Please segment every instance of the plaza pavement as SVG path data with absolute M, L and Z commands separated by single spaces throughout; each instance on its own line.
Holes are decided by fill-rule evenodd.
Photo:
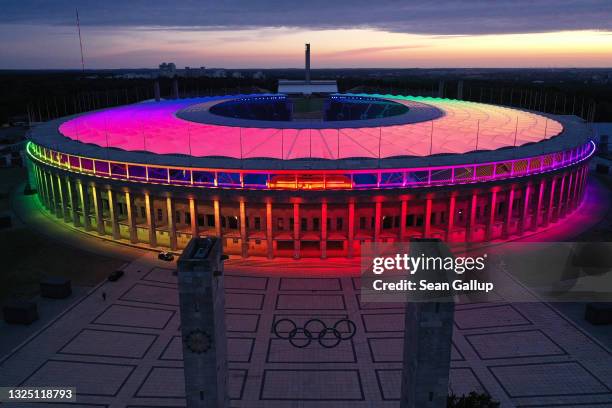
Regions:
M 290 261 L 232 260 L 227 263 L 225 278 L 230 377 L 231 407 L 398 407 L 403 334 L 403 305 L 363 304 L 359 302 L 359 278 L 346 272 L 355 264 L 339 260 L 294 262 Z M 0 358 L 0 386 L 75 386 L 78 396 L 77 407 L 185 407 L 184 399 L 178 294 L 172 270 L 175 264 L 156 260 L 153 253 L 130 249 L 132 255 L 139 253 L 125 267 L 126 275 L 116 283 L 105 282 L 77 300 L 60 315 L 14 350 Z M 475 391 L 489 392 L 506 407 L 612 407 L 612 354 L 609 344 L 602 343 L 545 303 L 506 303 L 502 293 L 496 303 L 462 303 L 457 305 L 453 338 L 450 391 L 459 394 Z M 321 319 L 328 327 L 347 317 L 355 324 L 356 334 L 352 339 L 340 341 L 335 348 L 325 348 L 315 341 L 305 348 L 297 348 L 273 334 L 274 323 L 286 317 L 302 327 L 309 318 Z M 59 403 L 44 406 L 66 407 Z

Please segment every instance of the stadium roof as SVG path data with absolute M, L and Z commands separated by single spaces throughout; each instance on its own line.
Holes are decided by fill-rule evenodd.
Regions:
M 431 106 L 445 113 L 436 119 L 413 123 L 357 128 L 287 128 L 235 126 L 193 122 L 179 118 L 176 113 L 195 104 L 209 102 L 206 98 L 141 103 L 84 114 L 63 122 L 58 129 L 66 137 L 79 142 L 131 151 L 145 151 L 160 154 L 178 154 L 202 157 L 255 158 L 270 158 L 286 160 L 307 159 L 387 158 L 404 156 L 419 157 L 443 154 L 458 154 L 481 150 L 495 150 L 511 146 L 519 146 L 548 139 L 563 132 L 562 123 L 542 115 L 512 108 L 461 101 L 432 98 L 376 95 L 396 101 L 413 101 Z

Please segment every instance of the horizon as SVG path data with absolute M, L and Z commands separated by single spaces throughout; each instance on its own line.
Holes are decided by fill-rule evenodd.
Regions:
M 476 2 L 455 3 L 449 0 L 435 5 L 422 4 L 414 5 L 382 0 L 372 9 L 366 1 L 342 1 L 331 3 L 315 0 L 305 4 L 289 5 L 265 1 L 255 4 L 240 0 L 227 3 L 169 4 L 156 0 L 128 4 L 114 0 L 103 3 L 78 4 L 86 69 L 154 69 L 163 61 L 173 61 L 178 67 L 191 66 L 222 67 L 228 69 L 299 69 L 303 64 L 303 43 L 312 43 L 312 69 L 363 69 L 540 68 L 607 68 L 612 66 L 612 4 L 602 0 L 545 0 L 535 3 L 524 0 L 498 2 L 493 5 Z M 81 61 L 75 9 L 76 3 L 70 0 L 39 4 L 32 0 L 20 1 L 8 0 L 0 19 L 0 35 L 4 40 L 0 45 L 0 70 L 46 69 L 80 69 Z

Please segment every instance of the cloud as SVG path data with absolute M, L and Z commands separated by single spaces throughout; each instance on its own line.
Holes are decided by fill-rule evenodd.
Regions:
M 76 7 L 78 6 L 82 25 L 91 26 L 133 28 L 151 28 L 196 31 L 219 30 L 240 30 L 262 28 L 337 29 L 354 28 L 368 28 L 391 32 L 439 35 L 460 35 L 544 32 L 568 30 L 612 30 L 612 2 L 608 0 L 497 0 L 493 2 L 485 0 L 438 0 L 433 2 L 417 1 L 380 0 L 375 2 L 363 0 L 312 0 L 304 2 L 283 0 L 207 0 L 199 1 L 193 0 L 172 2 L 165 0 L 107 0 L 103 1 L 83 0 L 3 0 L 0 24 L 36 24 L 68 26 L 74 25 Z
M 335 58 L 348 57 L 361 56 L 365 55 L 370 56 L 377 53 L 381 53 L 395 51 L 400 51 L 404 50 L 422 48 L 426 47 L 426 45 L 422 45 L 414 44 L 415 45 L 391 46 L 368 47 L 352 49 L 340 51 L 336 51 L 328 53 L 321 53 L 320 55 L 323 57 L 331 57 Z

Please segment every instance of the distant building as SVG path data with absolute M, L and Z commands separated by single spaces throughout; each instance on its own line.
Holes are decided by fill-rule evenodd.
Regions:
M 125 74 L 120 74 L 113 76 L 113 78 L 124 79 L 148 79 L 153 77 L 153 75 L 145 73 L 123 73 Z
M 217 70 L 213 70 L 209 75 L 210 77 L 215 78 L 225 78 L 227 77 L 227 73 L 226 70 L 222 69 L 215 69 Z
M 162 77 L 172 77 L 176 76 L 176 65 L 173 63 L 167 63 L 163 62 L 163 63 L 159 65 L 159 76 Z
M 237 71 L 236 71 L 232 73 L 232 78 L 234 78 L 238 79 L 243 78 L 243 76 L 241 72 Z
M 183 76 L 186 77 L 200 77 L 205 76 L 205 68 L 204 66 L 192 68 L 193 67 L 186 66 L 183 72 Z
M 266 78 L 265 74 L 261 71 L 257 71 L 259 72 L 255 72 L 252 76 L 252 78 L 258 80 L 262 80 Z

